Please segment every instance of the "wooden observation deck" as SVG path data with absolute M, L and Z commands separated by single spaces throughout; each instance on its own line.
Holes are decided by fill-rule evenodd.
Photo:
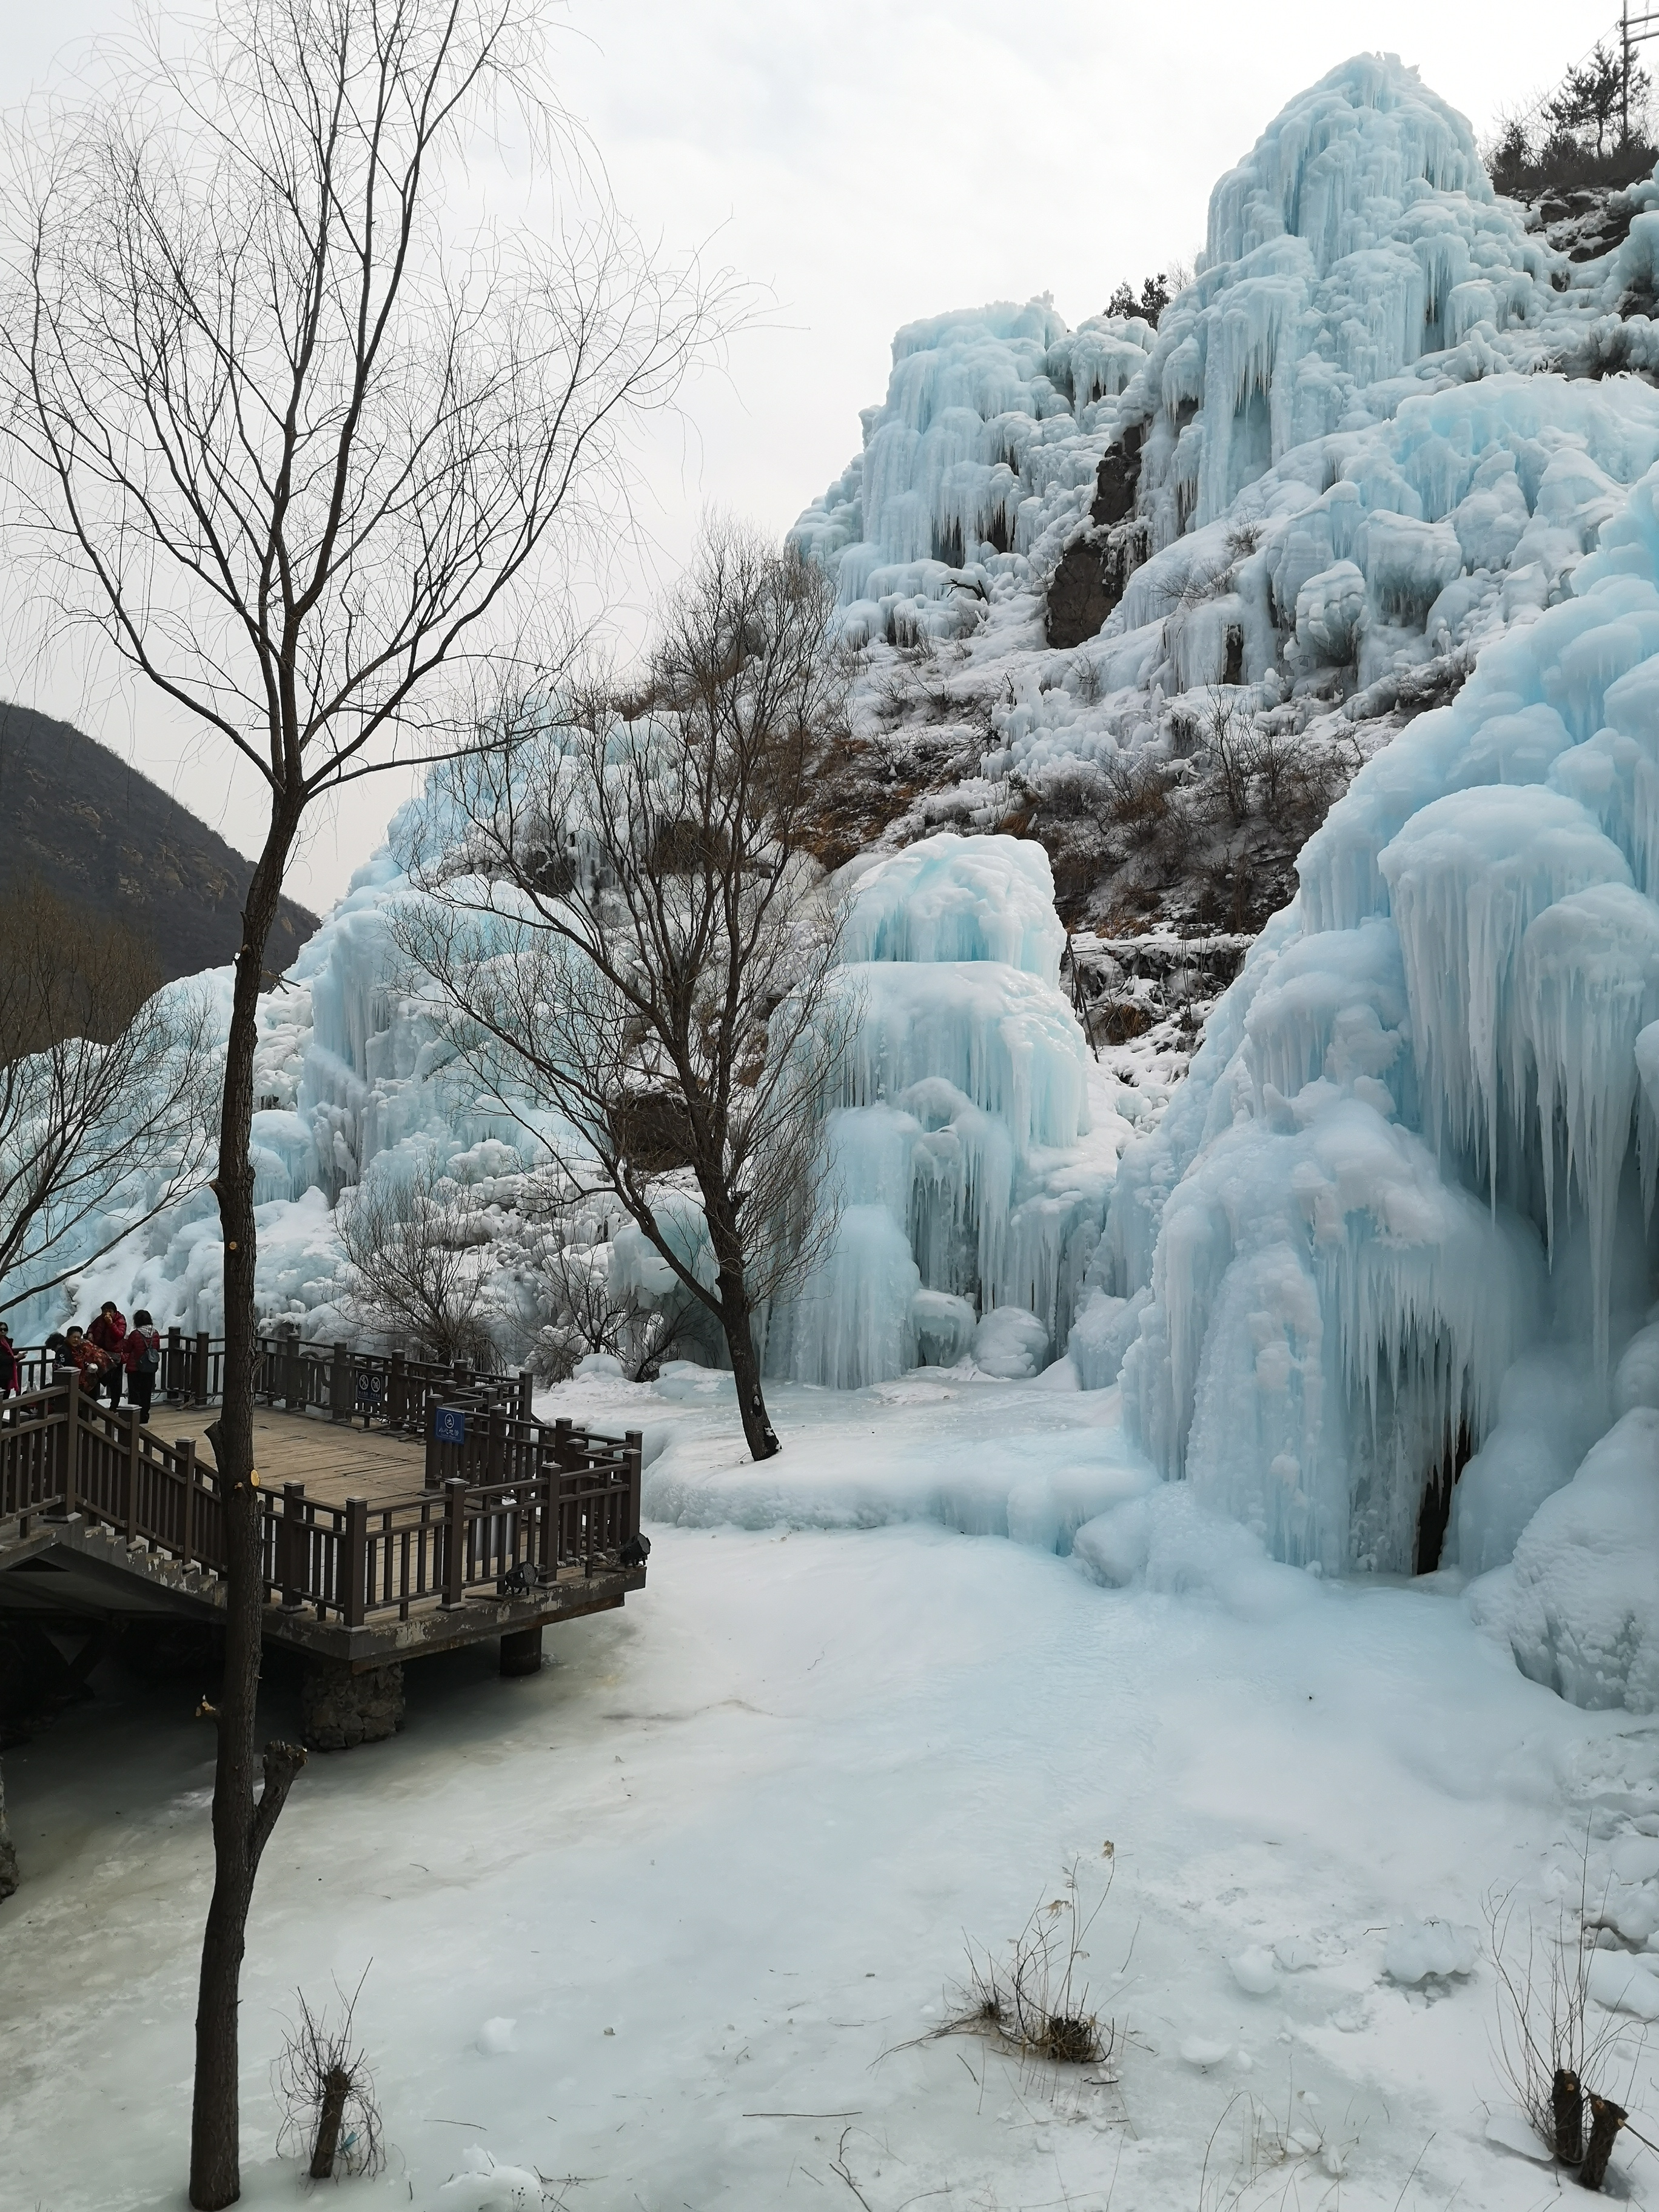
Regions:
M 439 1650 L 501 1637 L 506 1671 L 528 1671 L 538 1662 L 543 1626 L 620 1604 L 646 1582 L 640 1530 L 641 1442 L 530 1419 L 528 1376 L 507 1381 L 277 1338 L 261 1343 L 255 1420 L 266 1638 L 355 1674 Z M 92 1402 L 72 1374 L 0 1402 L 0 1609 L 46 1625 L 173 1613 L 210 1621 L 224 1606 L 222 1510 L 208 1433 L 223 1355 L 204 1337 L 182 1346 L 173 1332 L 159 1377 L 174 1401 L 142 1426 L 133 1411 Z

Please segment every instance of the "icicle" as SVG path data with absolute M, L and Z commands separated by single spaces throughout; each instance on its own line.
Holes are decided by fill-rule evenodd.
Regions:
M 1629 884 L 1626 860 L 1575 800 L 1537 787 L 1485 787 L 1452 793 L 1420 809 L 1378 857 L 1399 931 L 1431 1135 L 1466 1155 L 1497 1200 L 1500 1133 L 1519 1133 L 1527 1112 L 1527 1044 L 1516 1007 L 1519 953 L 1523 935 L 1535 917 L 1560 897 L 1595 884 Z
M 1589 1224 L 1595 1352 L 1598 1368 L 1606 1369 L 1608 1349 L 1608 1304 L 1614 1219 L 1638 1090 L 1637 1039 L 1659 1006 L 1659 908 L 1629 886 L 1609 882 L 1565 897 L 1541 914 L 1526 931 L 1522 959 L 1522 1019 L 1537 1066 L 1538 1115 L 1548 1234 L 1553 1249 L 1557 1230 L 1556 1126 L 1558 1114 L 1565 1130 L 1565 1172 L 1582 1194 Z

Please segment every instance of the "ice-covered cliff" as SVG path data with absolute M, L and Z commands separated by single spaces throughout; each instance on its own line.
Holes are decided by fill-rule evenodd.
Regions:
M 984 829 L 1018 815 L 1044 831 L 1110 812 L 1126 769 L 1158 762 L 1178 779 L 1218 697 L 1275 744 L 1364 729 L 1413 685 L 1454 691 L 1482 641 L 1552 604 L 1626 490 L 1659 454 L 1659 394 L 1632 370 L 1659 365 L 1652 265 L 1659 229 L 1659 183 L 1623 195 L 1620 245 L 1589 261 L 1555 250 L 1518 205 L 1493 198 L 1468 125 L 1393 56 L 1359 55 L 1294 99 L 1214 190 L 1197 276 L 1149 325 L 1099 317 L 1071 331 L 1046 301 L 935 317 L 899 332 L 886 401 L 865 413 L 863 453 L 795 525 L 794 543 L 836 574 L 848 635 L 872 644 L 866 694 L 872 772 L 904 787 L 884 830 L 888 842 L 946 824 Z M 950 646 L 912 669 L 917 646 Z
M 1225 742 L 1310 747 L 1334 729 L 1368 764 L 1300 857 L 1298 896 L 1257 943 L 1157 1134 L 1128 1147 L 1069 1346 L 1085 1385 L 1122 1378 L 1127 1419 L 1169 1475 L 1255 1530 L 1279 1559 L 1330 1570 L 1459 1565 L 1527 1668 L 1585 1701 L 1653 1704 L 1655 1429 L 1651 1218 L 1659 1160 L 1659 629 L 1656 627 L 1659 183 L 1625 194 L 1613 248 L 1573 262 L 1490 189 L 1468 125 L 1393 58 L 1360 56 L 1292 101 L 1214 191 L 1199 272 L 1158 321 L 1064 326 L 1046 303 L 935 319 L 900 333 L 886 404 L 866 414 L 864 455 L 796 526 L 796 544 L 836 572 L 848 635 L 869 642 L 874 750 L 906 794 L 883 836 L 1107 808 L 1146 761 L 1177 783 L 1203 717 Z
M 1176 1109 L 1125 1161 L 1097 1277 L 1139 1304 L 1122 1371 L 1127 1419 L 1166 1470 L 1258 1531 L 1279 1558 L 1330 1568 L 1431 1566 L 1443 1557 L 1488 1576 L 1476 1602 L 1512 1634 L 1522 1664 L 1593 1702 L 1652 1703 L 1651 1619 L 1631 1591 L 1655 1570 L 1647 1523 L 1659 1476 L 1654 1425 L 1633 1416 L 1659 1403 L 1652 1325 L 1654 1193 L 1659 1164 L 1659 469 L 1650 469 L 1604 526 L 1563 599 L 1487 645 L 1455 703 L 1422 716 L 1367 765 L 1301 857 L 1298 898 L 1264 936 L 1213 1017 Z M 1541 1510 L 1617 1418 L 1620 1448 L 1585 1460 L 1580 1510 Z

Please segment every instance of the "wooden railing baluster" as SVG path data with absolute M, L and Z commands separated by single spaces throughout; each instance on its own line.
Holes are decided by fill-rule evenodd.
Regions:
M 345 1626 L 349 1629 L 362 1626 L 366 1599 L 368 1516 L 368 1501 L 361 1497 L 349 1497 L 345 1507 L 345 1540 L 343 1566 L 344 1583 L 343 1611 Z
M 138 1516 L 140 1474 L 143 1431 L 137 1409 L 131 1406 L 125 1410 L 128 1430 L 125 1481 L 125 1534 L 130 1549 L 136 1540 Z
M 79 1371 L 71 1368 L 64 1386 L 66 1392 L 61 1431 L 61 1462 L 59 1488 L 62 1498 L 62 1518 L 73 1516 L 77 1509 L 80 1443 L 82 1423 L 82 1395 Z
M 462 1602 L 465 1583 L 465 1551 L 467 1528 L 467 1485 L 460 1478 L 452 1478 L 446 1485 L 444 1590 L 441 1604 L 450 1609 Z

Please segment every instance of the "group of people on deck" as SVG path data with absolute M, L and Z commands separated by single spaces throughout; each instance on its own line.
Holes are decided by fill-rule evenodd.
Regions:
M 70 1370 L 78 1373 L 82 1384 L 94 1399 L 104 1394 L 112 1409 L 119 1406 L 125 1382 L 129 1402 L 147 1423 L 161 1361 L 160 1335 L 147 1309 L 136 1310 L 130 1323 L 113 1301 L 105 1301 L 97 1316 L 83 1329 L 79 1324 L 46 1337 L 44 1348 L 52 1361 L 52 1379 L 61 1379 Z M 0 1321 L 0 1395 L 15 1395 L 21 1388 L 23 1368 L 6 1324 Z

